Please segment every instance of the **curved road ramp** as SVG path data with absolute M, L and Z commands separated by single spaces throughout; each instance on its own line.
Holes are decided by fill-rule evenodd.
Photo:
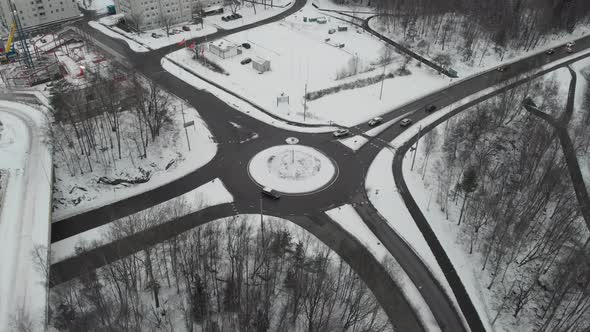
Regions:
M 47 122 L 45 113 L 39 108 L 19 103 L 0 100 L 0 285 L 0 332 L 21 330 L 24 328 L 29 331 L 45 331 L 47 306 L 47 278 L 48 248 L 50 236 L 52 159 L 49 146 L 45 136 Z

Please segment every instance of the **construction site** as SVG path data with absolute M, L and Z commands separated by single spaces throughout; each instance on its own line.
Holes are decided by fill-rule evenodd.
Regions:
M 24 32 L 17 17 L 13 21 L 10 31 L 1 38 L 0 51 L 0 78 L 4 87 L 9 89 L 30 87 L 63 78 L 78 84 L 84 84 L 86 72 L 99 72 L 104 65 L 105 58 L 97 53 L 91 43 L 72 28 L 68 27 L 47 33 L 32 36 Z

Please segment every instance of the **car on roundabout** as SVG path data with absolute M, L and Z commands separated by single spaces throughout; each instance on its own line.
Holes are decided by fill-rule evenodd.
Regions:
M 333 131 L 333 136 L 337 138 L 348 136 L 350 133 L 351 132 L 347 129 L 340 129 L 334 132 Z

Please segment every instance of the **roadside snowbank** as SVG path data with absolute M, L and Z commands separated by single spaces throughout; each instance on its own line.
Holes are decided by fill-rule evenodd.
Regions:
M 173 208 L 177 206 L 185 206 L 189 208 L 181 211 L 186 215 L 216 205 L 233 202 L 233 196 L 226 189 L 221 180 L 215 179 L 210 182 L 182 195 L 131 215 L 122 219 L 142 218 L 144 216 L 157 215 L 162 211 Z M 59 241 L 51 244 L 51 263 L 53 264 L 75 255 L 79 249 L 90 250 L 106 243 L 109 241 L 108 234 L 113 226 L 118 220 L 112 222 Z M 158 220 L 157 223 L 164 223 L 172 220 Z
M 6 195 L 0 206 L 0 257 L 3 267 L 0 277 L 0 331 L 16 331 L 14 324 L 15 315 L 21 315 L 17 319 L 24 323 L 30 323 L 34 331 L 44 330 L 46 313 L 47 283 L 46 269 L 48 265 L 47 251 L 49 246 L 51 205 L 52 165 L 51 151 L 45 136 L 47 121 L 44 111 L 24 104 L 0 101 L 0 120 L 3 128 L 0 140 L 0 169 L 8 179 L 6 183 Z

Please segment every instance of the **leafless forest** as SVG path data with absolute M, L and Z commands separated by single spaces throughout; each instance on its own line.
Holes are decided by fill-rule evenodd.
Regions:
M 163 131 L 162 129 L 171 124 L 171 114 L 175 107 L 170 96 L 154 83 L 148 83 L 140 77 L 131 72 L 125 72 L 122 68 L 110 67 L 102 73 L 88 74 L 91 78 L 83 85 L 77 85 L 64 81 L 56 82 L 52 88 L 51 102 L 56 121 L 53 127 L 54 150 L 65 163 L 71 176 L 91 172 L 98 167 L 102 169 L 114 168 L 119 160 L 126 158 L 133 160 L 147 157 L 149 144 L 155 141 Z
M 489 279 L 480 282 L 500 296 L 493 323 L 502 315 L 511 315 L 518 320 L 525 311 L 538 331 L 584 331 L 590 328 L 590 268 L 588 262 L 589 220 L 584 220 L 574 190 L 560 141 L 554 127 L 525 109 L 522 102 L 527 96 L 533 98 L 527 103 L 536 103 L 538 109 L 566 122 L 577 154 L 587 154 L 590 141 L 590 107 L 590 90 L 585 91 L 583 111 L 569 117 L 566 112 L 566 98 L 558 95 L 558 81 L 538 79 L 526 85 L 495 97 L 448 121 L 426 135 L 422 141 L 425 157 L 423 167 L 424 177 L 428 166 L 436 178 L 429 181 L 436 184 L 435 199 L 448 217 L 451 210 L 455 211 L 455 221 L 461 232 L 461 238 L 470 255 L 476 253 L 482 257 L 479 269 L 487 271 Z
M 51 299 L 51 325 L 62 331 L 144 331 L 148 330 L 181 331 L 391 331 L 391 327 L 383 311 L 373 295 L 346 263 L 308 233 L 273 218 L 260 220 L 259 216 L 239 216 L 220 221 L 215 221 L 189 231 L 156 246 L 139 252 L 100 269 L 88 271 L 83 277 L 53 289 Z M 163 216 L 183 215 L 183 205 L 176 204 L 156 213 L 138 215 L 116 223 L 106 235 L 113 240 L 149 227 Z
M 495 53 L 502 59 L 505 55 L 506 50 L 529 51 L 548 43 L 550 35 L 558 35 L 572 32 L 577 28 L 590 26 L 590 2 L 583 0 L 505 0 L 483 1 L 462 0 L 454 1 L 424 0 L 373 0 L 368 3 L 379 12 L 387 15 L 379 19 L 385 32 L 402 37 L 397 40 L 418 48 L 442 65 L 450 65 L 454 60 L 477 66 L 487 54 Z M 459 55 L 458 59 L 449 57 L 449 50 Z

